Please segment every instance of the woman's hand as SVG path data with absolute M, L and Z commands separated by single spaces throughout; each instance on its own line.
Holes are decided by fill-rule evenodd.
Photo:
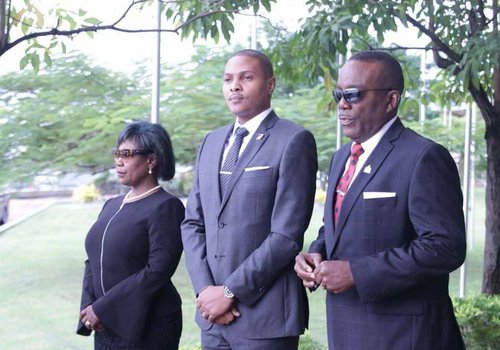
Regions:
M 82 322 L 85 326 L 87 328 L 91 330 L 100 331 L 104 330 L 104 327 L 97 316 L 96 315 L 93 310 L 92 305 L 90 305 L 81 311 L 80 316 Z

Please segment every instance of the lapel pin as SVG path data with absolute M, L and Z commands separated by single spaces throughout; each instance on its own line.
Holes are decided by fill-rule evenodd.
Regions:
M 367 165 L 364 169 L 363 172 L 367 174 L 370 174 L 371 172 L 371 165 Z
M 264 135 L 265 134 L 258 134 L 256 138 L 256 140 L 260 140 L 263 139 Z

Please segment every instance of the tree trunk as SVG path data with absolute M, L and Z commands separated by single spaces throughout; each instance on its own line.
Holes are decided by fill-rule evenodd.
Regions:
M 496 127 L 496 131 L 492 130 L 487 132 L 488 136 L 486 140 L 488 158 L 487 163 L 486 205 L 486 231 L 484 255 L 483 293 L 490 294 L 500 294 L 500 133 Z
M 5 0 L 0 0 L 0 50 L 4 47 L 7 39 L 6 36 L 6 4 Z
M 500 294 L 500 71 L 495 68 L 493 82 L 494 95 L 492 102 L 482 88 L 477 89 L 470 85 L 469 91 L 481 111 L 486 127 L 485 137 L 486 141 L 487 161 L 486 188 L 486 223 L 484 258 L 484 267 L 482 292 L 486 294 Z

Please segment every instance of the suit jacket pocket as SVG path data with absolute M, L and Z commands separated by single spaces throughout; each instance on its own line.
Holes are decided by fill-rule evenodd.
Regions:
M 372 208 L 391 207 L 395 207 L 397 203 L 397 197 L 390 197 L 388 198 L 383 198 L 363 199 L 362 202 L 362 207 L 365 208 Z
M 423 314 L 423 302 L 419 300 L 402 300 L 395 299 L 391 300 L 388 300 L 370 303 L 367 304 L 367 312 L 372 314 L 407 315 L 419 315 Z
M 242 177 L 246 178 L 257 177 L 266 176 L 270 176 L 272 173 L 272 169 L 274 168 L 267 166 L 258 166 L 254 167 L 249 167 L 245 168 Z

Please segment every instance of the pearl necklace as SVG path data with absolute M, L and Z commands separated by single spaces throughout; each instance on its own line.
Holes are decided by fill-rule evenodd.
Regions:
M 158 191 L 161 187 L 160 185 L 157 186 L 139 195 L 132 197 L 130 196 L 131 192 L 131 191 L 124 197 L 123 202 L 124 203 L 128 203 L 138 201 Z

